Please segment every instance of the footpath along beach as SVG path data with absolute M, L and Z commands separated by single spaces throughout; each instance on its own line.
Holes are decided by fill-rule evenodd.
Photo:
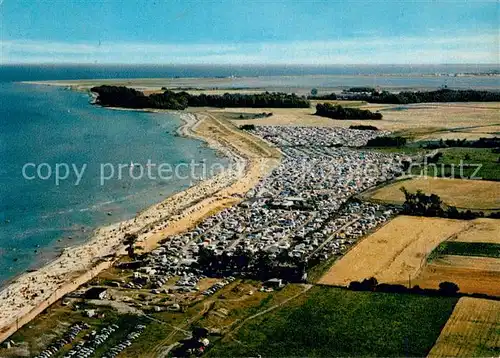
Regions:
M 0 291 L 0 343 L 22 326 L 30 321 L 53 303 L 113 265 L 125 252 L 124 237 L 125 233 L 134 233 L 138 235 L 137 245 L 145 251 L 152 250 L 158 242 L 171 235 L 187 230 L 208 215 L 241 201 L 245 193 L 252 188 L 279 163 L 280 155 L 279 151 L 253 136 L 239 130 L 227 121 L 214 117 L 211 113 L 201 112 L 195 114 L 182 112 L 181 117 L 184 123 L 178 130 L 178 134 L 205 141 L 209 146 L 217 150 L 230 159 L 230 167 L 226 170 L 162 201 L 141 212 L 134 218 L 97 229 L 91 239 L 83 245 L 65 249 L 57 259 L 36 271 L 27 273 L 20 276 Z

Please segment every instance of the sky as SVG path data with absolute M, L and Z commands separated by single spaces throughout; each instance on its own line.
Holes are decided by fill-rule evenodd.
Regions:
M 500 1 L 466 0 L 387 0 L 383 1 L 315 0 L 237 0 L 233 1 L 219 0 L 180 1 L 170 0 L 0 0 L 0 64 L 21 63 L 168 64 L 395 64 L 487 63 L 498 64 L 500 47 Z

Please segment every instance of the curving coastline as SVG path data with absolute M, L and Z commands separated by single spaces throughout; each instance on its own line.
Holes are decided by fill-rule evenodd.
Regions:
M 142 211 L 134 218 L 96 229 L 91 239 L 83 245 L 65 249 L 57 259 L 36 271 L 23 274 L 0 291 L 0 342 L 2 342 L 17 330 L 63 296 L 73 291 L 109 267 L 125 253 L 123 238 L 125 233 L 138 233 L 137 245 L 147 251 L 153 249 L 159 241 L 170 235 L 186 230 L 211 213 L 241 201 L 244 194 L 254 186 L 279 162 L 279 153 L 265 143 L 248 134 L 240 131 L 230 124 L 207 113 L 182 113 L 180 117 L 184 123 L 178 130 L 178 134 L 205 141 L 211 147 L 219 151 L 229 158 L 231 163 L 230 168 L 214 176 L 168 198 Z

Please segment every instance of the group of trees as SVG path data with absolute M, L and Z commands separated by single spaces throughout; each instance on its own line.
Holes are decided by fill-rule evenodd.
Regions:
M 428 164 L 433 164 L 438 163 L 441 158 L 443 157 L 443 153 L 442 152 L 438 152 L 432 155 L 426 155 L 425 158 L 425 162 Z
M 152 94 L 147 97 L 148 101 L 147 106 L 149 108 L 167 109 L 178 110 L 182 110 L 188 107 L 189 103 L 189 96 L 186 92 L 182 92 L 178 93 L 168 90 L 167 90 L 160 94 Z
M 489 102 L 500 101 L 500 92 L 496 91 L 474 90 L 454 90 L 445 88 L 433 91 L 404 91 L 397 93 L 392 93 L 387 91 L 377 92 L 373 89 L 369 95 L 365 94 L 362 94 L 351 96 L 350 99 L 368 101 L 372 103 L 401 104 L 419 103 L 440 102 Z M 368 92 L 366 91 L 350 91 L 351 92 Z M 363 88 L 367 90 L 371 88 Z
M 378 283 L 377 279 L 373 277 L 360 281 L 351 281 L 348 288 L 355 291 L 369 291 L 393 293 L 411 293 L 427 295 L 435 295 L 454 296 L 458 294 L 459 290 L 458 285 L 452 282 L 445 281 L 440 283 L 438 289 L 421 289 L 418 285 L 410 288 L 400 284 L 392 284 Z
M 251 277 L 262 280 L 278 277 L 290 282 L 296 282 L 301 281 L 307 268 L 307 262 L 299 258 L 289 256 L 287 250 L 283 250 L 275 257 L 271 257 L 269 253 L 261 251 L 254 253 L 239 248 L 234 252 L 230 254 L 225 251 L 218 255 L 214 250 L 202 247 L 199 252 L 197 266 L 198 269 L 208 276 L 226 276 L 236 274 L 244 276 Z
M 337 95 L 334 93 L 325 94 L 321 95 L 317 95 L 317 91 L 316 94 L 313 94 L 311 90 L 311 94 L 308 98 L 308 99 L 321 100 L 335 100 L 337 99 Z
M 126 233 L 124 236 L 124 240 L 123 242 L 126 246 L 127 253 L 128 255 L 131 259 L 135 259 L 136 258 L 135 247 L 136 240 L 138 239 L 138 235 L 135 233 Z
M 370 87 L 353 87 L 343 91 L 344 94 L 349 95 L 349 100 L 356 100 L 365 101 L 373 103 L 396 104 L 426 103 L 433 102 L 491 102 L 500 101 L 500 91 L 473 90 L 455 90 L 444 88 L 432 91 L 402 91 L 398 93 L 392 93 L 388 91 L 378 91 L 374 88 Z M 335 100 L 339 98 L 335 93 L 320 95 L 317 94 L 317 90 L 313 89 L 308 99 L 325 100 Z M 342 94 L 340 97 L 343 98 Z
M 348 127 L 350 128 L 348 129 L 365 130 L 369 130 L 378 131 L 378 128 L 374 126 L 370 125 L 352 125 Z
M 444 204 L 439 196 L 435 194 L 426 195 L 425 193 L 418 189 L 415 193 L 408 192 L 405 187 L 400 187 L 405 196 L 402 213 L 406 215 L 433 217 L 440 217 L 454 219 L 471 220 L 480 217 L 486 217 L 483 211 L 477 211 L 473 212 L 470 210 L 464 210 L 466 211 L 459 210 L 454 206 L 449 206 Z M 491 218 L 500 218 L 500 213 L 493 212 L 488 216 Z
M 316 111 L 315 115 L 323 116 L 334 119 L 340 119 L 344 120 L 348 119 L 369 120 L 379 120 L 383 117 L 381 113 L 377 112 L 373 112 L 366 110 L 355 108 L 351 108 L 343 107 L 340 105 L 335 105 L 328 103 L 318 103 L 316 107 Z
M 264 108 L 269 107 L 282 108 L 308 108 L 310 104 L 309 100 L 304 97 L 300 97 L 295 94 L 265 92 L 256 94 L 226 93 L 222 95 L 192 95 L 186 92 L 174 92 L 167 89 L 162 93 L 147 96 L 142 92 L 122 86 L 115 86 L 104 85 L 94 87 L 90 90 L 98 94 L 97 101 L 100 105 L 133 108 L 184 109 L 189 106 L 196 107 L 204 106 L 213 107 L 251 107 Z M 377 92 L 372 88 L 366 87 L 349 88 L 349 93 L 354 93 L 351 99 L 367 101 L 374 103 L 406 104 L 411 103 L 438 102 L 500 101 L 500 92 L 472 90 L 459 90 L 443 89 L 425 92 L 421 91 L 414 92 L 406 91 L 395 94 L 387 91 Z M 365 110 L 350 108 L 344 108 L 339 105 L 335 106 L 326 103 L 317 105 L 317 114 L 336 119 L 382 119 L 382 114 Z M 311 91 L 310 99 L 334 100 L 338 97 L 333 93 L 318 96 L 317 91 Z M 371 91 L 369 95 L 365 93 Z
M 144 108 L 148 106 L 148 98 L 141 92 L 134 89 L 121 86 L 115 86 L 104 85 L 100 86 L 91 88 L 91 91 L 98 94 L 96 101 L 96 103 L 106 106 L 116 107 L 137 108 Z
M 366 147 L 401 147 L 406 145 L 407 139 L 403 137 L 399 136 L 380 136 L 367 141 Z
M 254 119 L 265 118 L 273 116 L 273 114 L 272 112 L 266 113 L 267 112 L 263 112 L 261 113 L 253 113 L 243 114 L 243 113 L 238 116 L 239 119 Z
M 189 106 L 194 107 L 254 107 L 263 108 L 268 107 L 281 108 L 308 108 L 311 103 L 306 99 L 293 94 L 279 93 L 240 94 L 208 95 L 204 94 L 198 95 L 192 95 L 186 92 L 174 92 L 167 89 L 162 93 L 145 96 L 142 92 L 129 88 L 121 86 L 112 86 L 104 85 L 91 88 L 91 91 L 98 94 L 97 103 L 106 106 L 110 106 L 130 108 L 152 108 L 182 110 Z
M 373 93 L 375 92 L 375 88 L 371 87 L 365 87 L 361 86 L 363 87 L 352 87 L 345 91 L 343 92 L 354 93 L 364 93 L 368 92 L 369 93 Z
M 202 107 L 206 106 L 211 107 L 234 107 L 275 108 L 310 108 L 310 102 L 306 99 L 295 94 L 291 94 L 275 92 L 265 92 L 263 93 L 252 94 L 226 93 L 223 95 L 210 95 L 202 94 L 195 96 L 187 94 L 189 106 L 198 107 Z
M 252 131 L 252 130 L 256 130 L 254 129 L 256 128 L 254 124 L 245 124 L 240 126 L 239 125 L 239 129 Z
M 500 137 L 494 137 L 492 138 L 481 138 L 478 140 L 473 141 L 469 141 L 466 139 L 451 139 L 445 140 L 441 139 L 440 141 L 436 142 L 429 143 L 424 146 L 424 148 L 429 149 L 434 149 L 452 147 L 480 148 L 500 148 Z
M 403 213 L 408 214 L 420 216 L 429 216 L 434 217 L 439 216 L 443 216 L 444 211 L 442 205 L 443 207 L 443 202 L 439 196 L 435 194 L 427 195 L 422 191 L 418 190 L 414 193 L 408 192 L 404 186 L 400 190 L 404 193 L 405 197 L 405 201 L 403 205 Z

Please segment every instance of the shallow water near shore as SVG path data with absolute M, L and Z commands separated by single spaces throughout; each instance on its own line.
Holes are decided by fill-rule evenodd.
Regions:
M 182 123 L 177 113 L 153 113 L 130 111 L 117 111 L 90 105 L 88 94 L 59 88 L 11 83 L 1 83 L 0 88 L 0 204 L 0 284 L 4 284 L 18 274 L 41 265 L 52 259 L 65 247 L 77 245 L 89 238 L 95 228 L 133 217 L 139 211 L 197 182 L 202 174 L 201 161 L 209 168 L 215 163 L 227 166 L 227 161 L 200 141 L 176 136 L 176 130 Z M 177 165 L 191 162 L 199 164 L 194 178 L 185 166 L 178 172 L 182 175 L 167 179 L 158 177 L 157 165 L 164 163 L 173 168 Z M 68 177 L 55 184 L 55 166 L 66 162 L 69 167 Z M 39 178 L 36 170 L 41 163 L 46 163 L 39 172 L 46 178 L 51 167 L 52 175 L 47 179 Z M 101 173 L 111 177 L 111 166 L 115 172 L 109 180 L 101 181 Z M 23 166 L 28 163 L 36 165 L 26 167 L 27 180 L 23 175 Z M 139 165 L 146 171 L 141 179 L 132 179 L 140 176 Z M 152 163 L 151 175 L 147 176 L 148 160 Z M 123 168 L 120 180 L 118 169 L 121 163 Z M 82 173 L 77 186 L 78 173 Z M 61 165 L 61 175 L 66 175 Z M 133 178 L 129 172 L 133 166 Z

